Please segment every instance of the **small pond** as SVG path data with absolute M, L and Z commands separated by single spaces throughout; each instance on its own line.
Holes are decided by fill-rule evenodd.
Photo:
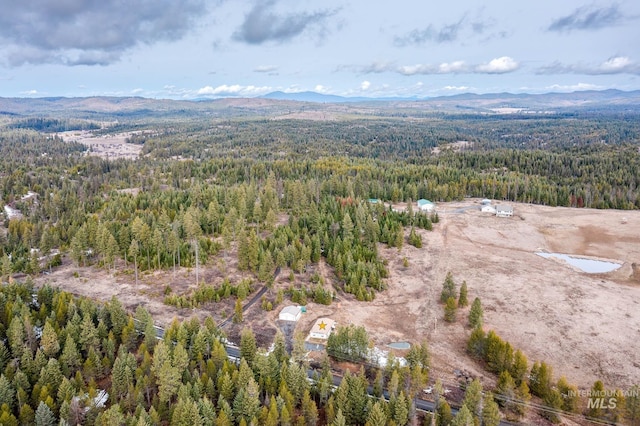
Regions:
M 536 252 L 537 255 L 546 258 L 554 258 L 566 261 L 569 264 L 587 273 L 604 273 L 613 271 L 621 267 L 620 263 L 590 259 L 559 253 Z
M 410 343 L 406 342 L 392 342 L 394 343 L 390 343 L 386 346 L 396 349 L 402 349 L 400 350 L 406 349 L 410 349 Z

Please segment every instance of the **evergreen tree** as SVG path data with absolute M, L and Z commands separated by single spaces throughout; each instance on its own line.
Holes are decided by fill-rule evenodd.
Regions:
M 446 303 L 449 298 L 454 298 L 454 301 L 457 297 L 455 283 L 453 279 L 453 276 L 451 272 L 448 272 L 444 281 L 440 299 L 441 303 Z
M 456 312 L 457 308 L 456 301 L 453 297 L 449 297 L 446 302 L 444 310 L 444 320 L 448 322 L 455 322 L 456 320 Z
M 491 393 L 485 395 L 483 402 L 482 415 L 482 425 L 487 426 L 498 426 L 500 423 L 501 417 L 498 405 L 494 400 L 494 399 Z
M 56 422 L 54 414 L 50 408 L 41 400 L 35 413 L 35 426 L 55 426 Z
M 377 401 L 372 407 L 371 411 L 369 412 L 365 426 L 387 426 L 387 416 L 385 410 L 382 405 L 380 401 Z
M 463 405 L 467 407 L 470 413 L 474 419 L 479 419 L 481 415 L 482 407 L 482 398 L 483 390 L 480 381 L 476 378 L 468 385 L 465 392 L 465 396 L 463 401 Z
M 458 307 L 463 308 L 467 306 L 468 306 L 468 292 L 467 285 L 466 281 L 463 281 L 460 290 L 458 301 Z
M 476 297 L 473 302 L 470 309 L 469 314 L 469 325 L 473 328 L 478 328 L 482 326 L 483 322 L 483 311 L 480 299 Z
M 60 345 L 58 340 L 58 336 L 50 322 L 51 321 L 46 321 L 43 329 L 40 343 L 44 353 L 48 357 L 55 357 L 60 349 Z
M 528 361 L 526 357 L 521 350 L 518 349 L 514 354 L 513 361 L 510 371 L 510 373 L 517 387 L 522 382 L 525 378 L 528 371 Z
M 443 401 L 439 406 L 437 410 L 437 414 L 436 421 L 437 426 L 446 426 L 450 425 L 450 424 L 453 419 L 451 408 L 447 401 Z
M 451 426 L 474 426 L 474 419 L 472 415 L 466 405 L 463 405 L 451 423 Z

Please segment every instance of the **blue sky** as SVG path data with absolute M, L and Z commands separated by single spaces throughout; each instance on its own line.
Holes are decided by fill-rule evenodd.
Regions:
M 276 0 L 51 0 L 0 0 L 0 97 L 87 96 L 102 95 L 184 99 L 233 96 L 252 97 L 274 91 L 310 91 L 347 96 L 410 96 L 427 97 L 460 93 L 521 92 L 534 93 L 616 88 L 623 90 L 640 90 L 640 4 L 637 0 L 613 2 L 565 0 L 514 1 L 494 0 L 482 3 L 471 0 L 430 1 L 426 0 L 397 0 L 390 2 L 363 0 L 342 1 Z

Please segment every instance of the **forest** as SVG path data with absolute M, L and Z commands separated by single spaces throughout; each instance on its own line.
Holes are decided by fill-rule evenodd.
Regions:
M 346 114 L 337 120 L 272 119 L 250 114 L 179 115 L 145 121 L 141 114 L 118 114 L 112 125 L 77 117 L 60 118 L 3 116 L 0 122 L 0 192 L 3 204 L 21 213 L 10 217 L 7 208 L 0 234 L 0 273 L 5 284 L 24 274 L 35 276 L 60 265 L 63 259 L 112 272 L 119 268 L 132 269 L 136 281 L 142 272 L 195 268 L 197 289 L 188 295 L 166 292 L 165 303 L 182 309 L 233 298 L 240 302 L 262 285 L 268 285 L 279 267 L 300 273 L 323 258 L 340 284 L 326 289 L 317 277 L 280 295 L 300 304 L 307 299 L 329 305 L 338 294 L 347 294 L 366 304 L 386 289 L 387 266 L 379 254 L 380 247 L 422 246 L 415 229 L 430 230 L 438 224 L 438 215 L 394 210 L 387 203 L 411 203 L 422 198 L 439 202 L 471 197 L 569 207 L 609 209 L 640 209 L 640 123 L 638 111 L 614 108 L 603 112 L 568 112 L 536 116 L 434 113 L 397 117 L 390 113 L 363 117 Z M 287 354 L 279 335 L 270 354 L 261 353 L 250 330 L 243 332 L 240 363 L 230 363 L 216 323 L 173 323 L 162 340 L 156 339 L 151 316 L 142 308 L 131 316 L 115 298 L 105 306 L 46 287 L 37 289 L 28 283 L 2 286 L 0 309 L 0 400 L 2 424 L 217 424 L 388 424 L 405 425 L 418 416 L 413 401 L 429 375 L 427 346 L 413 345 L 408 366 L 393 365 L 385 371 L 348 375 L 333 393 L 328 360 L 313 381 L 307 380 L 307 367 L 297 353 Z M 100 135 L 134 130 L 127 142 L 142 145 L 142 156 L 132 160 L 99 158 L 81 143 L 67 141 L 55 132 L 93 129 Z M 198 268 L 218 261 L 229 263 L 229 256 L 250 279 L 213 285 L 198 278 Z M 497 403 L 486 397 L 486 424 L 495 424 Z M 474 402 L 457 424 L 485 415 Z M 369 385 L 388 392 L 388 400 L 366 397 Z M 482 334 L 478 341 L 502 345 L 498 337 Z M 102 407 L 97 402 L 101 390 L 109 392 L 108 403 Z M 443 407 L 443 418 L 456 422 L 453 415 Z M 486 351 L 478 349 L 474 356 L 487 357 Z M 511 368 L 507 367 L 494 368 L 497 375 Z

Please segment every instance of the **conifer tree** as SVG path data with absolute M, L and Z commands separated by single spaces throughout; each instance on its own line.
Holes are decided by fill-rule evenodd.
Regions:
M 455 283 L 453 280 L 453 276 L 451 272 L 448 272 L 445 279 L 441 293 L 440 300 L 442 303 L 446 303 L 449 298 L 454 298 L 454 301 L 457 297 Z
M 458 307 L 463 308 L 467 306 L 468 306 L 468 292 L 467 285 L 466 281 L 463 281 L 460 289 L 458 301 Z
M 483 311 L 480 299 L 476 297 L 473 302 L 470 309 L 469 316 L 469 325 L 473 328 L 478 328 L 482 326 L 483 322 Z
M 448 322 L 455 322 L 456 320 L 456 314 L 457 306 L 456 301 L 453 297 L 449 297 L 446 302 L 444 310 L 444 320 Z

